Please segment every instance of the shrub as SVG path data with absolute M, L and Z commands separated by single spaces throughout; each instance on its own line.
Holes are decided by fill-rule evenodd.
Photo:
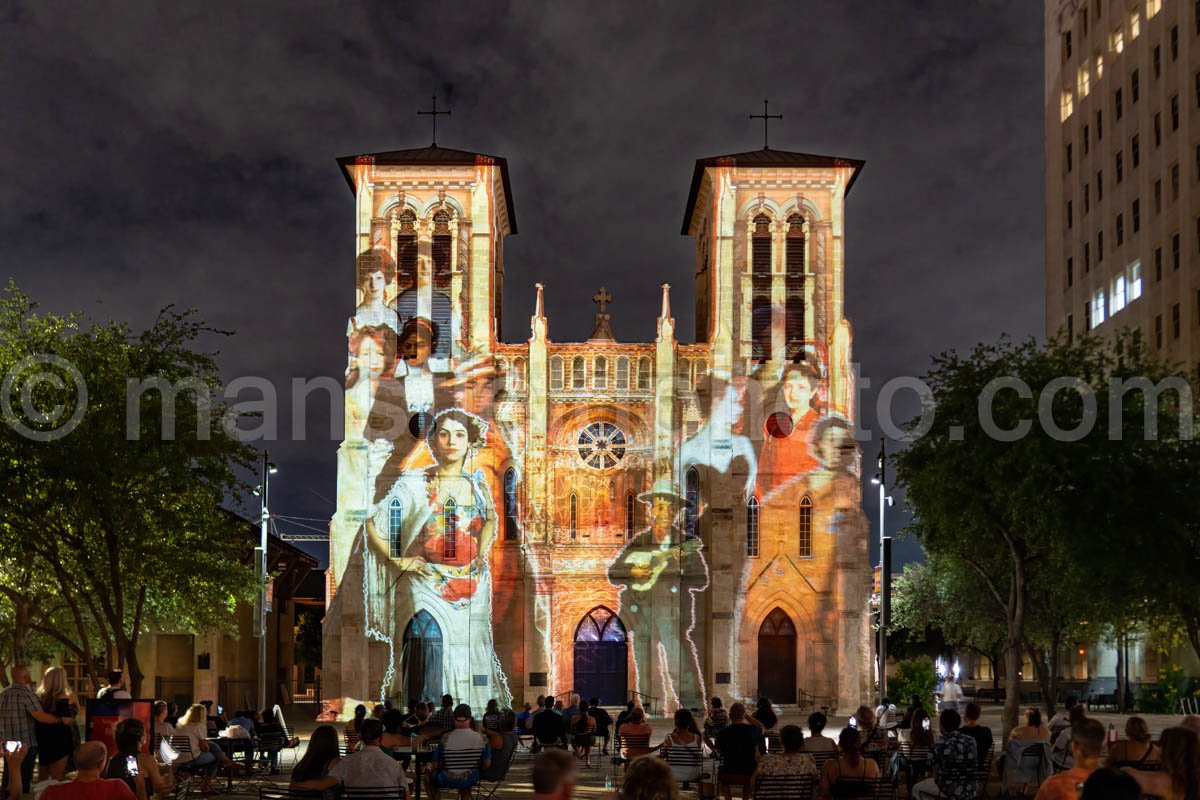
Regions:
M 1171 714 L 1176 713 L 1180 699 L 1196 696 L 1197 689 L 1200 689 L 1194 681 L 1190 681 L 1182 666 L 1167 664 L 1159 668 L 1157 684 L 1143 688 L 1138 699 L 1138 710 L 1147 713 L 1158 713 Z M 1190 688 L 1189 683 L 1193 684 Z
M 926 655 L 901 662 L 888 680 L 888 694 L 894 700 L 902 703 L 907 701 L 910 696 L 915 694 L 928 706 L 932 704 L 932 699 L 937 683 L 937 675 L 934 660 Z

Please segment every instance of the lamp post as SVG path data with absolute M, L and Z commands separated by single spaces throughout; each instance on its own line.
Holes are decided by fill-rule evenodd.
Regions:
M 878 470 L 871 482 L 878 486 L 879 494 L 880 577 L 880 608 L 877 654 L 878 652 L 879 697 L 880 705 L 887 693 L 886 659 L 887 655 L 887 632 L 890 621 L 890 602 L 891 538 L 886 535 L 886 508 L 893 504 L 893 498 L 887 493 L 886 482 L 886 463 L 885 440 L 881 438 L 880 449 L 877 464 Z
M 260 710 L 265 708 L 267 693 L 266 659 L 267 643 L 267 565 L 269 512 L 268 503 L 269 476 L 278 472 L 277 466 L 269 461 L 268 454 L 265 449 L 262 455 L 261 482 L 255 493 L 259 495 L 261 502 L 260 527 L 260 542 L 255 551 L 255 565 L 260 585 L 256 612 L 254 632 L 258 640 L 258 706 Z

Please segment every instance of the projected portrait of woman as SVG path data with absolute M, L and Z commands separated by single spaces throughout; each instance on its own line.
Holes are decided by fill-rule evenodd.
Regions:
M 487 556 L 495 540 L 496 516 L 490 489 L 481 470 L 473 469 L 472 458 L 486 437 L 487 423 L 479 417 L 456 407 L 435 414 L 432 433 L 425 441 L 435 464 L 425 469 L 403 473 L 375 509 L 366 526 L 367 619 L 377 639 L 391 643 L 391 661 L 384 691 L 410 699 L 431 699 L 447 692 L 474 705 L 495 698 L 507 705 L 512 696 L 494 651 L 491 616 L 491 580 Z M 410 635 L 416 620 L 425 639 L 437 638 L 441 665 L 431 664 L 431 652 Z
M 358 302 L 355 313 L 348 326 L 348 335 L 356 328 L 383 326 L 391 328 L 394 333 L 398 329 L 398 317 L 395 305 L 388 297 L 395 275 L 394 263 L 386 250 L 380 248 L 366 251 L 360 254 L 357 261 L 358 277 Z
M 345 381 L 346 391 L 345 397 L 347 438 L 361 438 L 375 397 L 383 383 L 395 368 L 396 350 L 396 338 L 393 329 L 381 326 L 369 326 L 352 330 L 349 337 L 349 359 Z
M 758 467 L 756 495 L 762 503 L 790 485 L 802 479 L 820 466 L 819 454 L 813 446 L 812 434 L 819 419 L 826 393 L 826 387 L 818 367 L 806 361 L 786 367 L 779 383 L 777 410 L 766 417 L 764 442 Z

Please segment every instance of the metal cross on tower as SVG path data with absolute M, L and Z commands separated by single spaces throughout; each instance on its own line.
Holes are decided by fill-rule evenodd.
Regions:
M 764 97 L 764 109 L 763 114 L 758 115 L 750 114 L 749 119 L 755 119 L 759 118 L 763 119 L 764 129 L 764 149 L 769 149 L 768 140 L 768 125 L 770 119 L 783 119 L 783 114 L 771 115 L 768 112 L 768 100 Z
M 417 110 L 417 115 L 429 115 L 432 119 L 432 146 L 436 148 L 436 117 L 439 115 L 451 115 L 450 109 L 442 110 L 437 110 L 437 99 L 435 94 L 432 98 L 432 109 L 428 111 Z
M 606 304 L 613 300 L 612 296 L 605 287 L 601 287 L 598 293 L 593 296 L 593 301 L 599 304 L 599 313 L 606 313 Z

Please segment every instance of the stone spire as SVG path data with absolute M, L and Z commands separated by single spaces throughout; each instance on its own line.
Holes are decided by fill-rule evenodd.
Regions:
M 605 287 L 601 287 L 598 293 L 593 296 L 592 300 L 600 306 L 596 318 L 595 328 L 588 341 L 616 341 L 610 325 L 611 316 L 607 311 L 607 305 L 614 299 Z
M 662 302 L 660 314 L 660 320 L 671 319 L 671 313 L 669 295 L 670 285 L 665 283 L 662 286 Z
M 544 343 L 547 333 L 548 325 L 544 309 L 544 285 L 541 283 L 536 283 L 536 296 L 534 313 L 531 318 L 531 341 L 540 341 Z

